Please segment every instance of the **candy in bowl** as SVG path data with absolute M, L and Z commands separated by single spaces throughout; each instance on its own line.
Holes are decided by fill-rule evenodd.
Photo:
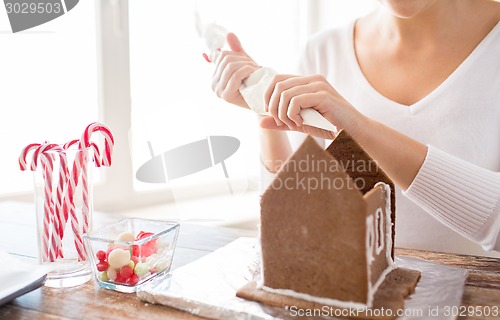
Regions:
M 179 230 L 179 223 L 168 221 L 137 219 L 126 219 L 84 235 L 86 250 L 89 257 L 96 280 L 101 287 L 124 292 L 135 292 L 137 288 L 153 278 L 166 274 L 170 269 Z

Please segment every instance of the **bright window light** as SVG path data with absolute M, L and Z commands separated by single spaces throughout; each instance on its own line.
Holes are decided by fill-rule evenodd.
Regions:
M 96 120 L 98 115 L 97 98 L 95 7 L 94 1 L 80 1 L 76 7 L 64 15 L 38 27 L 15 34 L 11 32 L 8 18 L 5 10 L 0 10 L 0 44 L 1 48 L 0 75 L 0 138 L 1 142 L 0 173 L 0 195 L 13 194 L 33 189 L 32 174 L 20 172 L 17 160 L 21 149 L 28 144 L 48 140 L 55 143 L 62 143 L 69 139 L 75 139 L 79 137 L 87 124 Z
M 299 51 L 299 0 L 252 1 L 230 0 L 197 1 L 191 0 L 179 1 L 149 0 L 145 1 L 130 1 L 130 38 L 132 117 L 131 143 L 134 171 L 151 158 L 148 142 L 150 142 L 155 155 L 192 142 L 204 139 L 208 136 L 221 135 L 236 137 L 241 143 L 239 150 L 225 162 L 233 191 L 244 191 L 258 175 L 259 166 L 258 133 L 256 116 L 250 111 L 233 106 L 217 98 L 211 89 L 211 78 L 214 67 L 202 58 L 202 53 L 207 51 L 195 30 L 195 11 L 207 22 L 215 21 L 238 35 L 245 49 L 259 64 L 273 67 L 281 72 L 293 72 Z M 203 171 L 159 185 L 151 185 L 134 180 L 136 190 L 148 190 L 152 188 L 196 185 L 204 185 L 225 180 L 222 165 L 216 165 Z

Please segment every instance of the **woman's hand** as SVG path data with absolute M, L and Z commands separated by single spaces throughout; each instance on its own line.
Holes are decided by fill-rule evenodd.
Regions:
M 299 114 L 302 109 L 311 108 L 315 109 L 339 129 L 346 129 L 350 134 L 378 164 L 393 181 L 404 190 L 408 188 L 423 163 L 427 153 L 427 147 L 423 144 L 406 136 L 401 133 L 363 115 L 345 100 L 323 77 L 318 75 L 303 77 L 284 75 L 277 75 L 265 93 L 265 102 L 268 110 L 272 115 L 261 120 L 261 127 L 268 129 L 295 130 L 330 139 L 334 138 L 334 133 L 320 129 L 302 125 L 302 119 Z
M 213 91 L 221 98 L 230 103 L 243 107 L 248 108 L 247 104 L 241 95 L 239 89 L 245 79 L 256 70 L 260 68 L 248 55 L 243 49 L 239 40 L 236 35 L 232 33 L 228 33 L 227 38 L 227 42 L 231 50 L 232 51 L 222 51 L 221 53 L 215 62 L 216 66 L 213 76 L 212 87 Z
M 328 139 L 333 139 L 335 135 L 333 132 L 305 125 L 303 125 L 303 119 L 299 114 L 302 109 L 313 108 L 340 130 L 345 128 L 353 135 L 358 122 L 365 118 L 328 83 L 326 79 L 319 75 L 306 76 L 304 77 L 288 75 L 277 75 L 273 80 L 267 89 L 265 95 L 266 110 L 270 113 L 272 117 L 267 117 L 261 120 L 261 127 L 268 129 L 289 130 L 293 130 L 298 131 Z

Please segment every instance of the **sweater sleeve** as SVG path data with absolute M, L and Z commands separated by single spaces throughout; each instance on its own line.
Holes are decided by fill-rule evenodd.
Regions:
M 500 173 L 491 171 L 480 167 L 448 154 L 434 147 L 428 145 L 428 152 L 423 164 L 411 185 L 403 194 L 425 210 L 440 222 L 467 238 L 479 243 L 486 250 L 495 250 L 500 251 L 500 240 L 498 236 L 500 229 Z

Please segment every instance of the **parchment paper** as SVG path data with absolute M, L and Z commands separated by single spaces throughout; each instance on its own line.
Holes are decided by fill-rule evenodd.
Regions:
M 233 242 L 194 262 L 175 270 L 165 277 L 143 287 L 137 292 L 138 298 L 151 303 L 162 304 L 208 318 L 215 319 L 296 319 L 301 317 L 292 316 L 290 310 L 268 307 L 255 302 L 245 300 L 235 296 L 236 291 L 254 277 L 253 271 L 258 261 L 257 246 L 257 240 L 253 238 L 239 238 Z M 444 315 L 445 307 L 460 306 L 464 284 L 467 274 L 465 269 L 443 265 L 407 257 L 396 257 L 396 264 L 402 267 L 414 269 L 421 271 L 421 278 L 413 294 L 405 302 L 405 310 L 413 315 L 400 318 L 402 319 L 455 319 Z M 331 317 L 316 317 L 316 319 L 335 319 Z M 437 309 L 438 315 L 433 314 Z

